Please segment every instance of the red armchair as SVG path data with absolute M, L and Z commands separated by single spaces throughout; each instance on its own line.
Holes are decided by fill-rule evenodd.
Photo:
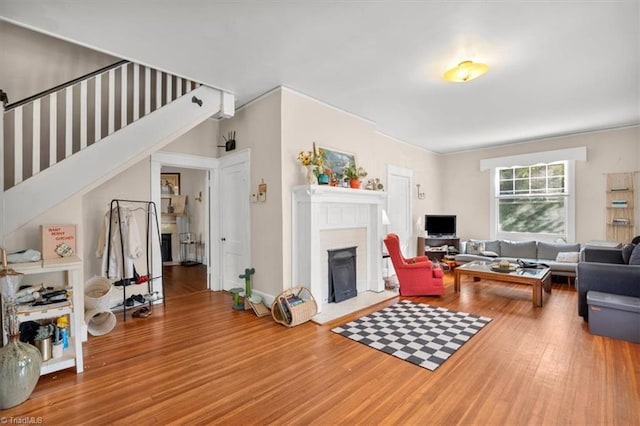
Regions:
M 443 272 L 441 268 L 434 267 L 431 261 L 425 256 L 419 256 L 411 258 L 404 258 L 401 251 L 399 239 L 396 234 L 388 234 L 384 240 L 386 246 L 399 282 L 400 296 L 437 295 L 443 295 L 445 291 L 443 281 Z

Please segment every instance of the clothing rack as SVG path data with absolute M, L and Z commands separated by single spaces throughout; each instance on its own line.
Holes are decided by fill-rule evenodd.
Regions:
M 158 244 L 161 244 L 161 236 L 157 212 L 156 204 L 151 201 L 119 199 L 112 199 L 110 204 L 109 217 L 109 232 L 107 238 L 107 259 L 110 259 L 111 250 L 112 222 L 115 209 L 117 215 L 120 238 L 120 245 L 122 261 L 122 275 L 125 275 L 124 246 L 124 240 L 122 230 L 121 203 L 130 204 L 142 204 L 143 206 L 132 210 L 143 210 L 146 214 L 146 245 L 147 289 L 148 294 L 152 296 L 152 282 L 157 279 L 160 279 L 162 288 L 162 297 L 163 305 L 166 305 L 164 294 L 164 281 L 161 274 L 156 277 L 153 273 L 153 268 L 151 244 L 150 239 L 152 222 L 151 224 L 152 216 L 155 223 L 155 228 L 158 239 Z M 126 319 L 126 313 L 127 309 L 126 300 L 126 287 L 130 284 L 137 284 L 131 282 L 131 278 L 122 276 L 123 286 L 123 304 L 122 302 L 124 322 Z M 153 299 L 150 298 L 146 301 L 151 309 L 153 304 Z M 107 262 L 107 270 L 104 275 L 109 276 L 109 262 Z M 159 251 L 161 254 L 161 246 Z

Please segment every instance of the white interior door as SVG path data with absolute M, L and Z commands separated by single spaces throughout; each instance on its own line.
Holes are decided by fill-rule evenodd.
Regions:
M 228 290 L 235 287 L 244 287 L 244 280 L 238 277 L 251 265 L 250 246 L 250 205 L 249 164 L 248 153 L 238 155 L 223 157 L 220 162 L 220 225 L 221 281 L 223 290 Z
M 403 254 L 408 257 L 413 255 L 415 251 L 415 244 L 412 243 L 412 213 L 411 194 L 413 171 L 410 169 L 389 165 L 387 184 L 388 188 L 387 211 L 390 222 L 388 226 L 388 232 L 398 234 Z

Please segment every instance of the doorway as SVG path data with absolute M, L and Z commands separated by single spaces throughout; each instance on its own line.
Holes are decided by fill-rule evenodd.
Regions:
M 203 237 L 206 233 L 205 224 L 208 218 L 205 214 L 205 208 L 208 200 L 207 191 L 208 174 L 207 170 L 168 166 L 162 165 L 160 177 L 161 185 L 161 219 L 160 224 L 161 230 L 163 259 L 162 259 L 165 296 L 169 298 L 207 289 L 207 260 L 204 255 L 206 244 Z
M 215 158 L 168 152 L 159 152 L 152 155 L 151 164 L 151 188 L 152 198 L 160 209 L 165 209 L 167 202 L 163 199 L 161 180 L 161 173 L 183 173 L 200 176 L 202 180 L 194 177 L 195 185 L 190 188 L 186 182 L 181 184 L 180 192 L 187 196 L 186 209 L 197 207 L 201 209 L 202 219 L 198 232 L 192 232 L 195 224 L 184 219 L 175 223 L 177 249 L 172 248 L 173 259 L 170 266 L 176 267 L 163 273 L 163 279 L 167 297 L 205 289 L 216 291 L 227 287 L 223 283 L 234 280 L 230 273 L 224 273 L 223 264 L 229 263 L 224 246 L 224 238 L 220 235 L 231 235 L 237 246 L 238 262 L 244 265 L 250 263 L 249 200 L 249 151 L 245 150 L 220 158 Z M 224 182 L 223 177 L 228 169 L 235 168 L 240 170 L 235 180 Z M 222 206 L 236 212 L 242 212 L 225 221 Z M 164 269 L 161 255 L 153 258 L 154 270 Z M 185 259 L 194 263 L 190 266 L 182 265 Z M 194 243 L 195 238 L 200 246 L 198 254 Z M 178 280 L 182 282 L 175 286 L 169 280 Z M 197 189 L 198 181 L 205 190 Z

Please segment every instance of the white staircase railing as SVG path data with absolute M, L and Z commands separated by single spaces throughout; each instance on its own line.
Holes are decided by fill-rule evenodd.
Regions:
M 4 119 L 4 189 L 7 190 L 80 151 L 199 87 L 198 83 L 127 61 L 123 61 L 25 100 L 5 106 Z

